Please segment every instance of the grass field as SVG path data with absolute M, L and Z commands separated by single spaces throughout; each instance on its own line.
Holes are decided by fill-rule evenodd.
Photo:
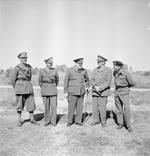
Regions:
M 150 92 L 148 91 L 141 92 L 137 91 L 131 92 L 130 100 L 131 104 L 131 122 L 133 130 L 133 134 L 129 134 L 125 128 L 118 130 L 116 128 L 116 123 L 112 117 L 108 116 L 106 129 L 100 126 L 102 125 L 90 126 L 91 118 L 89 118 L 83 127 L 79 127 L 75 125 L 71 126 L 70 128 L 66 127 L 67 119 L 67 101 L 64 99 L 62 90 L 58 90 L 58 123 L 56 127 L 50 127 L 52 126 L 44 127 L 43 124 L 43 104 L 39 89 L 35 89 L 35 99 L 37 108 L 35 114 L 35 118 L 40 124 L 40 126 L 36 126 L 32 125 L 28 122 L 25 122 L 21 128 L 16 127 L 17 118 L 15 110 L 15 97 L 13 89 L 8 89 L 0 89 L 0 148 L 0 156 L 50 156 L 48 155 L 55 156 L 115 156 L 150 156 L 150 97 Z M 108 101 L 107 107 L 108 111 L 115 111 L 113 96 L 113 92 Z M 86 105 L 86 112 L 91 113 L 92 106 L 90 98 Z M 24 120 L 28 119 L 28 114 L 24 110 L 23 115 Z

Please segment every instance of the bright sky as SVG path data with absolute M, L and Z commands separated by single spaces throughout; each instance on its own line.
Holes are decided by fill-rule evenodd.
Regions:
M 112 65 L 112 61 L 117 59 L 122 61 L 130 66 L 132 66 L 134 70 L 150 70 L 150 0 L 0 0 L 0 67 L 5 69 L 11 66 L 15 66 L 18 62 L 17 56 L 20 52 L 24 51 L 28 52 L 29 62 L 33 67 L 44 67 L 43 59 L 53 56 L 56 65 L 66 64 L 67 66 L 71 66 L 74 64 L 72 60 L 79 57 L 84 57 L 84 67 L 92 69 L 96 66 L 96 56 L 99 54 L 105 57 L 109 60 L 107 65 L 111 67 Z

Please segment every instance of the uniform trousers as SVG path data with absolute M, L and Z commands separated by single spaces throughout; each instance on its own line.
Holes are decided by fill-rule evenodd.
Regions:
M 76 109 L 76 111 L 75 123 L 81 123 L 82 121 L 82 116 L 83 106 L 83 102 L 84 96 L 82 95 L 69 95 L 68 98 L 68 104 L 69 102 L 68 109 L 68 123 L 72 123 L 73 121 L 73 116 Z
M 57 96 L 55 95 L 53 96 L 42 96 L 44 104 L 44 119 L 46 123 L 49 123 L 56 124 L 57 112 Z
M 115 104 L 116 108 L 117 120 L 119 125 L 123 125 L 124 124 L 124 120 L 122 119 L 125 119 L 125 123 L 127 127 L 127 128 L 131 128 L 130 119 L 130 111 L 129 98 L 129 94 L 121 95 L 117 94 L 116 93 L 114 97 L 115 99 Z
M 104 96 L 105 97 L 99 96 L 94 96 L 92 97 L 93 101 L 92 110 L 92 115 L 94 122 L 100 122 L 100 120 L 102 124 L 106 124 L 106 106 L 108 97 Z

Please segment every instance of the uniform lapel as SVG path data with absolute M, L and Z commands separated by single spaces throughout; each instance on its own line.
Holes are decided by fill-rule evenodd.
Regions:
M 77 72 L 78 72 L 78 70 L 77 66 L 74 66 L 74 71 Z
M 105 70 L 107 68 L 104 66 L 101 68 L 97 68 L 99 73 L 100 72 L 101 72 Z

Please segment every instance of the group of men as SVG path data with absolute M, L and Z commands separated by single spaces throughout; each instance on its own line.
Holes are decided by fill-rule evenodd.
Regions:
M 90 80 L 87 71 L 83 67 L 83 58 L 74 59 L 75 65 L 67 70 L 64 80 L 64 96 L 68 101 L 68 121 L 67 126 L 69 127 L 75 123 L 75 124 L 79 126 L 83 126 L 82 119 L 83 105 L 85 92 L 92 88 L 92 121 L 91 125 L 95 125 L 101 123 L 102 127 L 106 127 L 106 106 L 108 98 L 110 94 L 110 89 L 112 78 L 112 72 L 111 68 L 105 66 L 107 59 L 99 55 L 97 57 L 97 67 L 92 71 L 92 75 Z M 23 123 L 21 118 L 21 114 L 25 105 L 26 105 L 26 109 L 30 115 L 30 122 L 33 124 L 39 125 L 34 119 L 33 113 L 35 109 L 35 104 L 33 91 L 33 87 L 31 83 L 32 70 L 30 65 L 27 62 L 27 52 L 23 52 L 18 55 L 18 57 L 20 60 L 20 64 L 13 68 L 11 76 L 11 81 L 12 85 L 15 90 L 18 119 L 18 127 L 22 126 Z M 114 95 L 118 125 L 117 129 L 120 129 L 125 126 L 129 132 L 132 132 L 130 121 L 129 89 L 130 87 L 134 86 L 134 82 L 132 78 L 130 73 L 123 69 L 123 63 L 120 61 L 113 61 L 114 68 L 113 72 L 114 82 L 115 88 Z M 41 95 L 43 99 L 44 107 L 44 119 L 45 123 L 44 126 L 48 126 L 50 123 L 52 126 L 56 126 L 57 112 L 57 88 L 59 81 L 59 77 L 58 72 L 53 66 L 53 58 L 51 57 L 45 60 L 46 67 L 41 70 L 39 76 L 39 85 L 41 89 Z M 76 111 L 75 121 L 73 121 L 73 116 Z

